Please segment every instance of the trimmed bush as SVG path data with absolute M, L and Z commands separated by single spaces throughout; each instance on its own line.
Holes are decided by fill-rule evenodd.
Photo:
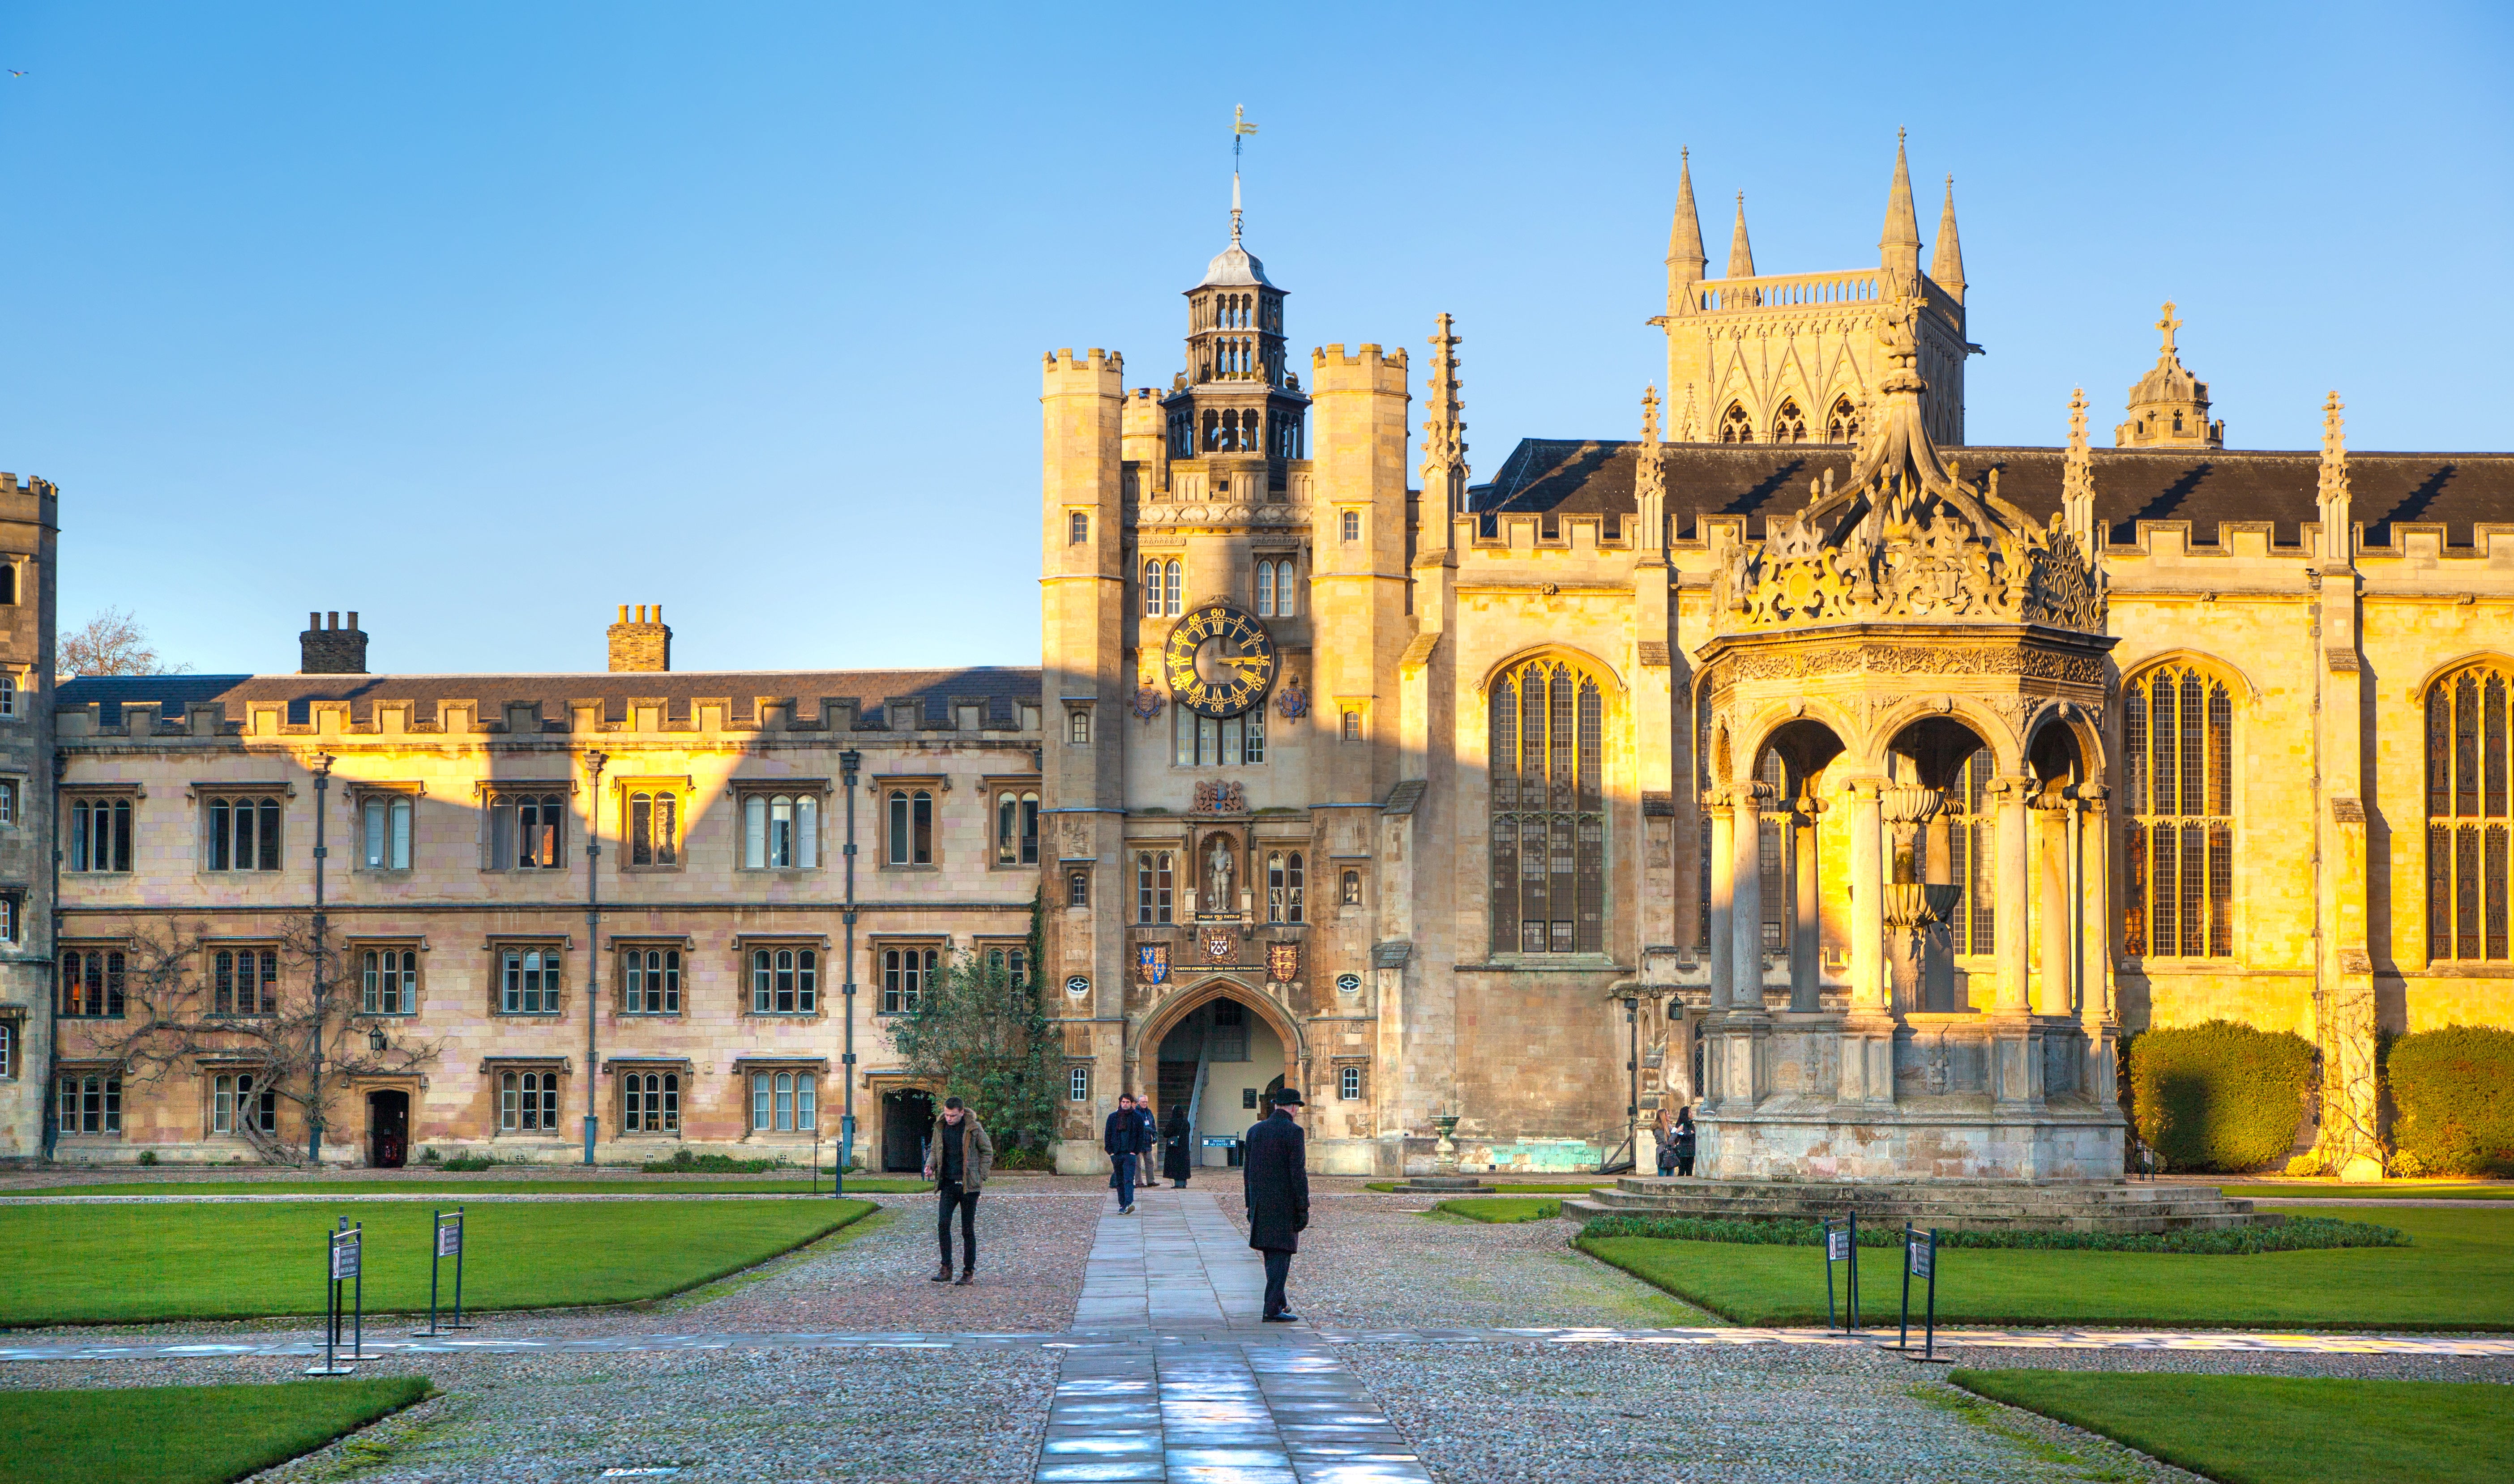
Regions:
M 2312 1045 L 2294 1033 L 2263 1030 L 2222 1019 L 2197 1024 L 2145 1031 L 2129 1045 L 2133 1119 L 2139 1138 L 2158 1154 L 2163 1168 L 2174 1171 L 2252 1171 L 2283 1161 L 2291 1150 L 2315 1070 Z
M 2514 1029 L 2453 1025 L 2402 1036 L 2391 1042 L 2384 1069 L 2396 1114 L 2393 1125 L 2394 1173 L 2404 1176 L 2514 1176 Z
M 1940 1230 L 1937 1245 L 1949 1249 L 2106 1251 L 2196 1255 L 2250 1255 L 2257 1253 L 2411 1245 L 2411 1239 L 2395 1227 L 2320 1218 L 2296 1217 L 2285 1222 L 2220 1229 L 2181 1230 L 2156 1234 L 2013 1230 Z M 1630 1237 L 1753 1245 L 1820 1246 L 1824 1227 L 1819 1223 L 1795 1221 L 1729 1221 L 1662 1216 L 1612 1215 L 1592 1219 L 1583 1228 L 1580 1238 Z M 1860 1228 L 1859 1246 L 1893 1249 L 1904 1240 L 1900 1226 L 1881 1223 Z
M 787 1167 L 788 1162 L 778 1158 L 739 1158 L 718 1152 L 697 1153 L 685 1147 L 676 1150 L 669 1160 L 644 1163 L 641 1167 L 642 1174 L 703 1173 L 708 1174 L 759 1174 Z

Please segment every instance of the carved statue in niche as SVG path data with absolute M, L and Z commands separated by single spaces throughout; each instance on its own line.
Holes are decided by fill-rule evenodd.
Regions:
M 1217 833 L 1210 837 L 1204 860 L 1203 880 L 1204 887 L 1203 911 L 1217 915 L 1231 911 L 1237 899 L 1234 888 L 1235 855 L 1232 842 L 1228 836 Z

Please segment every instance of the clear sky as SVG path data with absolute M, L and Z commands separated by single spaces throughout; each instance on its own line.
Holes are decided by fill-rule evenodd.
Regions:
M 1179 365 L 1185 290 L 1226 239 L 1231 107 L 1261 124 L 1247 158 L 1248 240 L 1289 299 L 1295 366 L 1324 341 L 1420 345 L 1439 310 L 1459 317 L 1472 461 L 1484 478 L 1521 436 L 1633 436 L 1642 386 L 1664 376 L 1656 313 L 1680 145 L 1690 146 L 1715 268 L 1740 189 L 1764 272 L 1872 265 L 1897 126 L 1909 127 L 1925 238 L 1935 238 L 1938 178 L 1954 174 L 1970 289 L 1969 435 L 1979 443 L 2059 443 L 2070 387 L 2084 383 L 2103 430 L 2154 352 L 2158 302 L 2179 301 L 2184 350 L 2241 447 L 2313 447 L 2323 392 L 2341 390 L 2355 448 L 2514 449 L 2514 8 L 2499 4 L 1825 7 L 1257 5 L 1189 8 L 535 4 L 5 4 L 1 15 L 0 143 L 10 229 L 0 266 L 0 464 L 61 486 L 62 621 L 128 606 L 173 658 L 205 671 L 290 670 L 307 609 L 361 610 L 378 670 L 594 670 L 617 603 L 665 603 L 681 669 L 1036 662 L 1037 360 L 1054 346 L 1120 348 L 1133 384 L 1164 383 Z

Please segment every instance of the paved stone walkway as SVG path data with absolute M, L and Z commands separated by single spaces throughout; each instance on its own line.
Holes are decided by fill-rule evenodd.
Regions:
M 1084 1286 L 1074 1323 L 1078 1330 L 1111 1327 L 1259 1327 L 1264 1279 L 1262 1261 L 1224 1214 L 1214 1196 L 1204 1191 L 1140 1190 L 1135 1217 L 1108 1215 L 1101 1220 L 1086 1267 Z

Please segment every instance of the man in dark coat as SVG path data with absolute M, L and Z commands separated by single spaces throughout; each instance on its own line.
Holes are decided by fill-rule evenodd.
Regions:
M 1138 1179 L 1138 1157 L 1153 1150 L 1154 1131 L 1150 1118 L 1138 1109 L 1133 1094 L 1120 1094 L 1116 1110 L 1110 1115 L 1104 1126 L 1104 1149 L 1113 1163 L 1112 1186 L 1118 1191 L 1119 1215 L 1133 1215 L 1135 1186 Z
M 1174 1188 L 1183 1188 L 1191 1177 L 1192 1132 L 1185 1105 L 1173 1104 L 1167 1121 L 1162 1128 L 1163 1157 L 1162 1175 L 1171 1182 Z
M 1287 1087 L 1272 1095 L 1272 1114 L 1252 1127 L 1244 1139 L 1243 1188 L 1249 1222 L 1249 1245 L 1263 1254 L 1267 1282 L 1261 1316 L 1267 1322 L 1297 1322 L 1299 1317 L 1288 1309 L 1284 1291 L 1290 1263 L 1309 1219 L 1309 1190 L 1306 1172 L 1306 1139 L 1290 1111 L 1305 1103 L 1297 1089 Z

